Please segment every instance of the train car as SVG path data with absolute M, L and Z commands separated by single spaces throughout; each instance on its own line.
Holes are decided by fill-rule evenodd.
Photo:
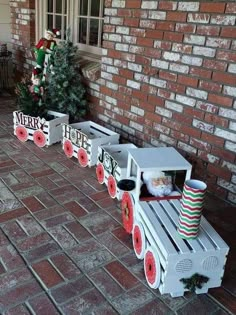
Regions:
M 63 124 L 62 129 L 63 138 L 62 143 L 64 152 L 68 158 L 75 157 L 78 159 L 79 163 L 82 167 L 92 166 L 96 165 L 97 161 L 98 147 L 102 145 L 109 144 L 114 144 L 119 143 L 119 134 L 110 130 L 91 121 L 82 122 L 73 124 Z
M 108 192 L 111 198 L 117 198 L 119 201 L 123 192 L 118 188 L 117 183 L 118 182 L 126 177 L 128 156 L 129 149 L 133 149 L 137 147 L 131 143 L 127 143 L 125 144 L 107 145 L 98 147 L 98 153 L 96 171 L 97 178 L 99 183 L 107 185 Z
M 198 236 L 196 239 L 182 239 L 177 231 L 178 226 L 179 214 L 181 210 L 181 197 L 178 192 L 181 190 L 177 185 L 173 188 L 176 193 L 165 196 L 152 196 L 146 192 L 146 184 L 144 178 L 145 172 L 153 172 L 160 171 L 175 174 L 176 183 L 178 175 L 182 175 L 183 181 L 190 179 L 192 166 L 173 148 L 167 147 L 162 148 L 152 148 L 130 149 L 128 155 L 127 176 L 126 180 L 135 181 L 135 189 L 128 191 L 124 191 L 121 200 L 121 204 L 123 223 L 125 230 L 132 235 L 133 246 L 136 256 L 140 259 L 144 259 L 144 269 L 147 282 L 150 287 L 156 289 L 158 288 L 161 294 L 169 293 L 172 297 L 183 296 L 186 291 L 194 291 L 198 294 L 208 292 L 209 288 L 220 286 L 224 272 L 226 260 L 229 249 L 227 245 L 202 215 Z
M 39 147 L 43 147 L 51 145 L 62 141 L 62 125 L 63 123 L 67 124 L 69 121 L 69 115 L 60 113 L 59 112 L 49 111 L 47 112 L 48 116 L 51 116 L 52 120 L 46 120 L 43 118 L 26 115 L 20 111 L 14 111 L 13 113 L 14 133 L 20 141 L 24 142 L 28 140 L 32 141 Z

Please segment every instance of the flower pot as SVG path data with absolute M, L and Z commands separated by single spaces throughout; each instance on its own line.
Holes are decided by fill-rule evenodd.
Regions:
M 34 117 L 27 115 L 20 111 L 14 111 L 13 114 L 14 129 L 14 133 L 20 141 L 24 142 L 28 140 L 32 141 L 39 147 L 49 146 L 62 140 L 62 123 L 68 123 L 69 119 L 69 115 L 56 112 L 52 111 L 49 111 L 46 113 L 54 118 L 50 120 L 38 117 Z

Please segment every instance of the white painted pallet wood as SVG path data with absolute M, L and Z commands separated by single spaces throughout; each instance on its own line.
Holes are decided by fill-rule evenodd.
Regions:
M 67 125 L 69 124 L 64 124 L 62 128 L 63 140 L 63 147 L 65 154 L 69 157 L 74 157 L 78 158 L 80 165 L 84 167 L 88 166 L 90 167 L 96 165 L 97 161 L 98 147 L 102 145 L 111 144 L 115 144 L 119 143 L 119 134 L 115 132 L 97 124 L 91 121 L 87 121 L 83 122 Z
M 142 172 L 149 171 L 185 171 L 185 180 L 190 179 L 192 166 L 173 148 L 142 148 L 144 149 L 129 150 L 127 169 L 127 179 L 135 178 L 135 187 L 132 191 L 123 193 L 121 203 L 123 222 L 125 228 L 128 233 L 132 233 L 132 238 L 135 254 L 140 259 L 144 259 L 144 269 L 147 282 L 150 287 L 155 289 L 158 288 L 161 294 L 169 293 L 172 297 L 183 296 L 185 291 L 189 291 L 180 279 L 189 279 L 196 274 L 210 278 L 207 282 L 202 284 L 202 288 L 198 288 L 194 291 L 198 294 L 208 292 L 208 289 L 220 286 L 224 272 L 225 265 L 229 248 L 223 240 L 203 216 L 201 220 L 198 237 L 194 239 L 185 240 L 180 237 L 177 230 L 181 205 L 180 200 L 167 198 L 145 199 L 140 195 L 142 183 Z
M 96 171 L 98 180 L 102 185 L 103 183 L 107 186 L 109 195 L 113 198 L 120 200 L 123 192 L 117 186 L 118 181 L 126 178 L 127 168 L 128 155 L 129 149 L 138 148 L 134 144 L 130 143 L 120 144 L 100 146 L 98 148 L 97 166 Z
M 136 206 L 135 211 L 135 219 L 143 225 L 146 240 L 144 242 L 156 251 L 160 265 L 161 274 L 160 277 L 160 282 L 156 288 L 158 287 L 161 294 L 169 293 L 174 297 L 183 295 L 186 290 L 180 279 L 185 278 L 189 278 L 196 273 L 203 275 L 209 278 L 208 282 L 203 284 L 202 289 L 197 289 L 195 293 L 206 293 L 211 288 L 220 286 L 224 272 L 226 260 L 229 249 L 227 245 L 219 235 L 208 222 L 204 217 L 202 217 L 200 227 L 199 234 L 197 238 L 193 240 L 185 240 L 179 237 L 177 232 L 178 218 L 181 203 L 177 200 L 164 200 L 160 201 L 139 202 Z
M 19 140 L 24 141 L 30 140 L 34 142 L 37 146 L 42 147 L 51 145 L 58 142 L 61 142 L 62 138 L 62 123 L 68 123 L 69 119 L 69 115 L 53 111 L 47 111 L 48 114 L 54 117 L 52 120 L 47 121 L 43 118 L 37 117 L 33 117 L 28 115 L 24 115 L 21 111 L 13 111 L 13 119 L 14 133 L 18 138 Z

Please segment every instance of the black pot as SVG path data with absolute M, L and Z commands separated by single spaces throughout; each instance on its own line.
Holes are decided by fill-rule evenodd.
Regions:
M 117 187 L 121 190 L 126 191 L 130 191 L 134 189 L 135 187 L 135 182 L 134 180 L 126 179 L 122 179 L 124 180 L 120 180 L 117 184 Z

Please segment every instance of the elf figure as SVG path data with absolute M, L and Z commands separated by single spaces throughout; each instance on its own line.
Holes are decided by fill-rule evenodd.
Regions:
M 31 78 L 32 84 L 29 88 L 30 91 L 33 96 L 34 100 L 39 102 L 40 103 L 42 102 L 42 98 L 44 93 L 44 90 L 42 82 L 42 70 L 38 68 L 35 68 L 32 73 L 32 77 Z
M 57 44 L 55 40 L 53 39 L 60 35 L 60 31 L 56 29 L 52 29 L 54 30 L 46 30 L 45 32 L 45 36 L 39 40 L 39 41 L 36 46 L 35 50 L 36 54 L 36 61 L 37 63 L 36 68 L 38 68 L 42 69 L 47 67 L 48 61 L 54 49 Z

